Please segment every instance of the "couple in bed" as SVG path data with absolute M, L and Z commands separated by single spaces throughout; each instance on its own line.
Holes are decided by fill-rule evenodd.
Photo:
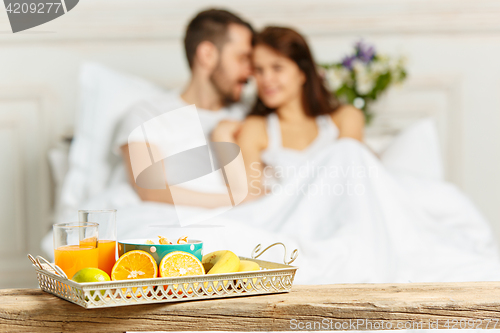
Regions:
M 500 278 L 500 266 L 495 242 L 488 224 L 465 197 L 452 186 L 441 181 L 391 173 L 363 144 L 364 117 L 361 111 L 349 105 L 341 105 L 326 89 L 304 38 L 291 28 L 268 27 L 255 34 L 250 24 L 233 14 L 223 10 L 208 10 L 198 14 L 188 25 L 184 41 L 186 54 L 192 77 L 184 90 L 176 90 L 135 104 L 120 123 L 114 143 L 115 149 L 121 152 L 131 184 L 140 201 L 134 208 L 124 199 L 122 209 L 116 201 L 112 206 L 124 212 L 119 219 L 119 238 L 136 238 L 157 235 L 146 230 L 146 225 L 161 224 L 167 214 L 172 214 L 173 200 L 168 191 L 141 188 L 135 185 L 130 163 L 128 136 L 137 126 L 168 111 L 195 104 L 206 141 L 234 142 L 240 146 L 247 175 L 248 201 L 224 213 L 217 221 L 226 226 L 217 240 L 208 236 L 208 229 L 187 232 L 191 238 L 202 238 L 205 242 L 205 251 L 228 248 L 241 255 L 248 254 L 259 241 L 266 245 L 279 241 L 299 250 L 297 283 L 445 281 L 495 280 Z M 206 183 L 205 188 L 185 188 L 183 198 L 176 197 L 175 206 L 195 214 L 216 209 L 228 202 L 218 189 L 228 190 L 221 184 Z M 255 80 L 258 95 L 249 110 L 239 103 L 244 86 L 251 74 Z M 283 256 L 276 253 L 274 260 L 281 261 Z
M 274 163 L 273 159 L 279 149 L 293 151 L 295 156 L 310 156 L 312 151 L 331 144 L 338 138 L 349 137 L 362 141 L 363 137 L 364 117 L 361 111 L 349 105 L 341 105 L 326 89 L 317 69 L 309 48 L 304 38 L 294 30 L 282 27 L 268 27 L 256 34 L 249 24 L 233 14 L 223 10 L 208 10 L 197 15 L 188 26 L 184 42 L 187 59 L 192 73 L 191 80 L 184 91 L 175 91 L 158 98 L 136 104 L 123 121 L 115 146 L 119 146 L 125 161 L 130 161 L 127 139 L 132 130 L 146 121 L 167 111 L 191 104 L 196 105 L 207 141 L 234 142 L 241 147 L 249 181 L 252 181 L 248 201 L 263 193 L 258 175 L 263 173 L 264 164 L 271 167 Z M 225 198 L 214 193 L 187 191 L 183 197 L 176 197 L 175 204 L 190 205 L 212 208 L 227 204 Z M 256 83 L 258 95 L 257 100 L 249 111 L 239 103 L 243 88 L 252 73 Z M 151 190 L 134 186 L 142 200 L 173 203 L 172 196 L 166 191 Z M 131 177 L 131 183 L 135 185 L 129 164 L 128 172 Z M 248 117 L 243 120 L 244 115 L 249 113 Z

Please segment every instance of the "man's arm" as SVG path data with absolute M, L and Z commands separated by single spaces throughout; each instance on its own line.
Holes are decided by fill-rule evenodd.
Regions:
M 199 192 L 180 188 L 176 188 L 176 197 L 175 204 L 208 208 L 215 208 L 227 205 L 227 195 L 223 194 L 209 193 Z M 130 182 L 143 202 L 144 201 L 151 201 L 165 203 L 174 204 L 173 198 L 169 189 L 168 184 L 165 184 L 166 189 L 159 190 L 157 189 L 147 189 L 137 186 L 133 174 L 129 151 L 129 145 L 127 144 L 120 147 L 124 163 L 125 163 Z

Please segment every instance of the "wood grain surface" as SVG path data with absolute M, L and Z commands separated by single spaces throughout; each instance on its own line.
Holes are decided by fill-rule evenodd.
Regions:
M 357 284 L 320 285 L 312 286 L 294 286 L 290 293 L 186 302 L 130 306 L 100 309 L 86 309 L 36 289 L 14 289 L 0 290 L 0 332 L 114 332 L 137 331 L 202 331 L 207 330 L 242 331 L 345 330 L 361 330 L 419 328 L 500 328 L 500 282 L 467 282 L 463 283 Z

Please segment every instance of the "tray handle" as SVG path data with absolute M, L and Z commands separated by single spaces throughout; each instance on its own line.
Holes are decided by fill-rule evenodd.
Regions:
M 42 270 L 47 270 L 43 267 L 42 262 L 48 265 L 55 273 L 57 275 L 66 279 L 68 279 L 68 278 L 64 271 L 56 265 L 51 263 L 47 260 L 41 256 L 37 256 L 35 259 L 31 254 L 28 254 L 28 257 L 33 264 Z
M 280 244 L 284 247 L 284 258 L 283 260 L 284 264 L 288 265 L 295 261 L 298 255 L 298 249 L 294 249 L 290 255 L 290 259 L 291 260 L 287 261 L 287 251 L 286 247 L 283 243 L 279 242 L 275 243 L 270 245 L 263 250 L 261 252 L 261 244 L 258 244 L 253 250 L 251 256 L 252 259 L 256 259 L 260 256 L 270 248 Z

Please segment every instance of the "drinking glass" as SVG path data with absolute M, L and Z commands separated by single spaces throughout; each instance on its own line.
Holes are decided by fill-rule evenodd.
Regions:
M 70 223 L 61 223 L 53 225 L 53 236 L 54 248 L 55 264 L 61 268 L 70 280 L 76 272 L 83 268 L 92 267 L 98 268 L 98 223 L 92 223 L 72 222 Z
M 80 222 L 93 222 L 99 224 L 99 243 L 98 247 L 99 253 L 99 263 L 98 268 L 104 271 L 111 276 L 111 272 L 116 260 L 116 238 L 117 234 L 116 225 L 116 209 L 110 209 L 108 210 L 79 210 L 78 213 Z

